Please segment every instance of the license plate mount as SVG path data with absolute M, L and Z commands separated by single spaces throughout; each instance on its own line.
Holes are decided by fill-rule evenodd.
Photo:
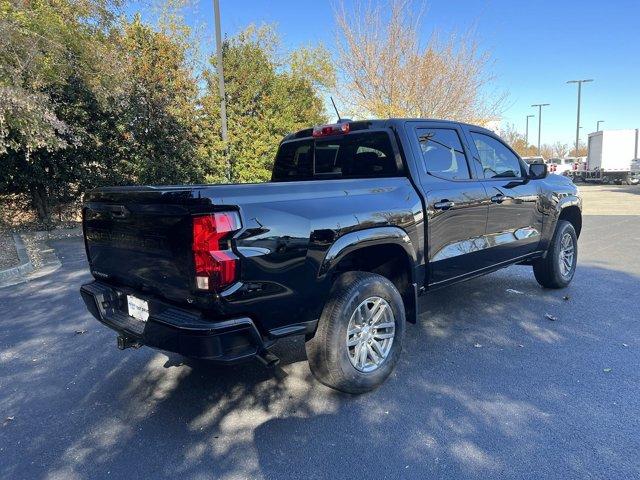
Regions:
M 149 309 L 148 302 L 132 295 L 127 295 L 127 302 L 128 314 L 132 317 L 143 322 L 147 321 L 149 317 Z

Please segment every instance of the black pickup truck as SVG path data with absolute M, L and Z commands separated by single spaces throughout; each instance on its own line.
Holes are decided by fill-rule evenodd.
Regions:
M 410 119 L 341 122 L 303 130 L 284 137 L 275 158 L 271 182 L 259 184 L 118 187 L 98 189 L 89 194 L 82 212 L 86 251 L 94 281 L 81 287 L 81 294 L 91 314 L 118 333 L 119 348 L 145 345 L 195 358 L 232 362 L 255 357 L 270 364 L 278 360 L 268 349 L 281 337 L 304 334 L 311 371 L 320 382 L 345 392 L 358 393 L 373 389 L 387 378 L 400 356 L 406 322 L 416 323 L 419 295 L 514 264 L 531 265 L 536 279 L 544 288 L 565 288 L 576 272 L 577 240 L 581 230 L 581 200 L 576 187 L 565 177 L 547 174 L 546 164 L 527 165 L 509 146 L 489 130 L 456 122 Z

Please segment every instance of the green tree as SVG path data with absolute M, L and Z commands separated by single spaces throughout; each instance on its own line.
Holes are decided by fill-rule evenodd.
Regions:
M 286 55 L 280 54 L 277 36 L 272 27 L 252 27 L 223 43 L 230 137 L 225 146 L 220 139 L 219 102 L 215 70 L 199 67 L 194 63 L 197 57 L 191 32 L 177 12 L 181 0 L 167 1 L 157 26 L 145 24 L 138 15 L 129 21 L 118 15 L 117 6 L 109 0 L 0 0 L 0 33 L 4 41 L 0 59 L 0 195 L 17 194 L 27 197 L 42 223 L 48 224 L 57 206 L 79 201 L 86 190 L 100 185 L 177 183 L 230 181 L 239 182 L 268 180 L 272 159 L 283 134 L 324 121 L 322 91 L 333 85 L 335 77 L 328 52 L 323 48 L 303 48 Z
M 45 1 L 19 2 L 0 0 L 0 33 L 3 39 L 3 47 L 0 51 L 0 126 L 0 192 L 27 194 L 40 219 L 47 224 L 54 204 L 76 196 L 80 187 L 85 181 L 89 161 L 87 157 L 60 155 L 89 144 L 87 116 L 80 113 L 82 103 L 109 103 L 107 97 L 113 86 L 105 65 L 112 63 L 108 39 L 113 18 L 111 5 L 103 2 L 77 1 L 49 2 Z
M 203 139 L 200 154 L 206 160 L 207 180 L 211 182 L 256 182 L 269 180 L 273 159 L 279 142 L 284 135 L 293 131 L 326 121 L 323 102 L 318 89 L 332 85 L 335 77 L 328 55 L 323 48 L 298 50 L 284 57 L 278 54 L 278 37 L 271 26 L 250 27 L 236 36 L 225 40 L 223 46 L 223 55 L 229 135 L 228 145 L 223 145 L 219 135 L 220 129 L 219 111 L 220 103 L 216 71 L 208 71 L 205 76 L 206 90 L 202 100 L 202 110 L 199 120 L 199 130 Z M 215 57 L 211 61 L 215 68 Z
M 68 0 L 21 2 L 0 1 L 0 31 L 7 44 L 0 52 L 0 193 L 14 193 L 27 195 L 40 220 L 47 225 L 56 206 L 80 199 L 85 191 L 96 186 L 131 183 L 179 183 L 202 180 L 202 171 L 198 160 L 195 123 L 198 93 L 197 84 L 187 60 L 187 44 L 172 29 L 177 23 L 167 22 L 164 29 L 155 30 L 136 17 L 130 22 L 116 20 L 116 7 L 101 0 Z
M 141 184 L 176 183 L 195 182 L 202 178 L 202 170 L 197 157 L 197 143 L 195 123 L 197 112 L 197 83 L 187 64 L 186 47 L 164 32 L 158 32 L 143 23 L 137 15 L 131 23 L 125 25 L 120 47 L 122 55 L 126 58 L 124 73 L 127 84 L 126 100 L 122 109 L 120 127 L 127 138 L 126 146 L 120 153 L 126 169 L 123 176 L 128 181 Z

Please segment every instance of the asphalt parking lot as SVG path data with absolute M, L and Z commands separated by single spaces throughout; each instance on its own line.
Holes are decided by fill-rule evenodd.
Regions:
M 540 289 L 529 267 L 515 267 L 423 297 L 420 323 L 408 328 L 403 357 L 394 374 L 379 390 L 356 398 L 337 393 L 315 382 L 307 366 L 302 340 L 283 341 L 275 350 L 282 359 L 282 371 L 276 376 L 257 363 L 222 368 L 147 349 L 117 351 L 114 333 L 91 318 L 78 295 L 78 285 L 90 280 L 80 238 L 54 242 L 64 266 L 51 276 L 0 290 L 0 479 L 162 478 L 201 479 L 224 478 L 509 478 L 587 479 L 640 478 L 640 296 L 640 187 L 583 187 L 586 217 L 579 245 L 579 266 L 572 286 L 559 292 Z

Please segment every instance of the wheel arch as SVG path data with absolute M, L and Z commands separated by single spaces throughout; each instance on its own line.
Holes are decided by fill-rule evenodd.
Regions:
M 561 208 L 558 217 L 557 221 L 565 220 L 572 224 L 576 233 L 576 235 L 579 239 L 582 227 L 582 215 L 581 210 L 579 206 L 575 204 L 568 204 Z
M 396 287 L 402 296 L 407 320 L 412 323 L 416 323 L 417 317 L 417 289 L 415 268 L 417 261 L 416 252 L 406 232 L 398 227 L 377 227 L 348 233 L 337 239 L 326 252 L 318 273 L 319 277 L 332 277 L 332 281 L 345 271 L 366 271 L 379 274 L 389 279 Z

